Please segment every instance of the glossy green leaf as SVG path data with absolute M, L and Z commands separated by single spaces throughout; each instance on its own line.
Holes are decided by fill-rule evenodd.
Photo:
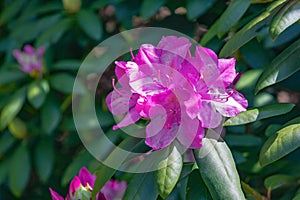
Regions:
M 140 14 L 142 18 L 146 19 L 154 15 L 159 9 L 166 1 L 167 0 L 143 0 L 142 3 L 140 11 Z
M 159 163 L 159 169 L 156 171 L 155 176 L 156 182 L 160 196 L 165 199 L 172 191 L 176 184 L 178 180 L 179 179 L 183 164 L 182 158 L 180 153 L 177 149 L 177 147 L 173 145 L 165 149 L 168 152 L 168 156 L 163 160 Z
M 273 3 L 267 8 L 265 12 L 264 12 L 256 18 L 254 19 L 245 26 L 232 37 L 224 46 L 221 50 L 220 53 L 220 57 L 226 57 L 230 55 L 236 50 L 242 46 L 253 38 L 269 23 L 270 19 L 275 13 L 282 5 L 282 4 L 286 2 L 286 0 L 280 0 Z
M 211 1 L 203 0 L 190 0 L 188 1 L 186 6 L 187 10 L 187 16 L 189 20 L 194 19 L 202 15 L 203 14 L 215 4 L 216 0 L 209 0 Z
M 26 146 L 22 145 L 20 145 L 14 152 L 10 161 L 10 165 L 8 175 L 8 181 L 10 189 L 12 192 L 16 197 L 20 197 L 27 185 L 30 177 L 30 172 L 31 168 L 30 157 L 29 152 Z
M 57 62 L 52 66 L 51 70 L 52 69 L 67 70 L 78 70 L 81 65 L 82 61 L 78 60 L 61 60 Z
M 266 178 L 264 182 L 265 187 L 268 189 L 273 190 L 278 188 L 284 185 L 289 184 L 297 181 L 297 177 L 289 175 L 276 174 L 276 175 L 271 176 Z
M 211 195 L 214 200 L 223 199 L 245 199 L 244 195 L 242 191 L 239 176 L 237 172 L 235 164 L 230 150 L 224 141 L 218 141 L 214 139 L 204 138 L 203 141 L 203 147 L 199 149 L 195 149 L 194 153 L 197 164 L 199 166 L 199 170 L 204 181 L 209 190 Z
M 51 134 L 55 129 L 59 123 L 61 119 L 61 111 L 59 105 L 54 99 L 50 98 L 50 99 L 46 101 L 41 110 L 41 122 L 42 130 L 47 134 Z
M 47 46 L 51 44 L 52 43 L 56 43 L 71 26 L 72 24 L 72 19 L 68 18 L 64 18 L 59 21 L 51 26 L 47 29 L 41 33 L 41 35 L 37 38 L 36 42 L 36 46 Z
M 4 6 L 6 7 L 1 9 L 3 9 L 0 15 L 0 26 L 6 23 L 11 20 L 12 20 L 13 17 L 18 14 L 24 5 L 25 0 L 18 0 L 8 3 L 7 1 L 7 6 Z
M 48 140 L 40 140 L 35 149 L 34 156 L 35 165 L 36 167 L 37 173 L 39 177 L 43 182 L 47 182 L 47 181 L 51 174 L 54 164 L 54 153 L 53 144 Z
M 29 85 L 27 93 L 27 98 L 31 105 L 36 108 L 40 108 L 44 102 L 46 98 L 47 94 L 49 91 L 49 85 L 47 81 L 48 80 L 43 79 L 34 82 Z
M 223 125 L 226 126 L 232 126 L 245 124 L 250 123 L 255 121 L 272 117 L 284 114 L 289 112 L 293 109 L 294 105 L 295 104 L 287 103 L 276 103 L 278 104 L 273 104 L 265 106 L 260 107 L 242 112 L 235 117 L 233 117 L 227 120 Z
M 151 172 L 147 172 L 149 173 L 138 174 L 134 175 L 134 176 L 128 183 L 128 185 L 123 199 L 126 200 L 144 200 L 146 196 L 148 200 L 156 200 L 158 196 L 158 194 L 157 190 L 155 186 L 154 174 Z
M 0 85 L 3 84 L 8 84 L 22 79 L 27 76 L 25 73 L 18 69 L 16 70 L 2 70 L 0 73 Z
M 264 166 L 269 164 L 279 159 L 300 147 L 300 124 L 294 124 L 286 127 L 278 131 L 277 132 L 277 133 L 273 135 L 266 141 L 261 150 L 259 160 L 261 165 Z
M 218 31 L 217 31 L 219 36 L 223 35 L 226 32 L 242 17 L 247 10 L 250 5 L 250 0 L 235 0 L 233 1 L 232 1 L 228 8 L 225 10 L 221 16 L 218 21 Z
M 21 119 L 16 117 L 17 118 L 15 118 L 9 123 L 8 128 L 11 133 L 15 138 L 20 139 L 24 139 L 27 135 L 27 127 L 25 123 Z
M 291 0 L 293 1 L 289 1 L 280 11 L 278 11 L 272 20 L 269 30 L 270 30 L 270 34 L 273 39 L 277 38 L 280 34 L 290 26 L 295 23 L 300 19 L 300 2 L 297 0 Z
M 2 134 L 0 138 L 0 158 L 1 156 L 1 155 L 5 153 L 15 142 L 17 140 L 8 132 L 10 131 L 6 131 L 3 133 Z
M 264 88 L 279 82 L 287 78 L 296 72 L 300 69 L 300 65 L 298 61 L 300 57 L 300 40 L 297 40 L 274 59 L 270 65 L 264 71 L 259 79 L 255 89 L 256 93 L 258 92 Z
M 100 40 L 102 36 L 102 23 L 100 19 L 100 16 L 96 15 L 93 10 L 80 10 L 79 14 L 78 12 L 77 15 L 77 20 L 80 27 L 88 36 L 95 40 Z
M 204 182 L 198 170 L 194 170 L 189 176 L 188 178 L 188 182 L 186 196 L 186 200 L 196 200 L 194 199 L 201 200 L 211 200 L 212 198 L 209 192 L 207 187 Z
M 51 87 L 63 93 L 68 94 L 73 94 L 71 93 L 78 94 L 83 94 L 85 91 L 86 90 L 83 84 L 79 81 L 77 81 L 77 87 L 73 89 L 74 84 L 75 80 L 75 77 L 67 73 L 59 73 L 52 76 L 51 75 L 50 81 Z
M 64 172 L 64 173 L 61 180 L 61 185 L 65 187 L 66 186 L 67 186 L 74 176 L 76 176 L 80 170 L 83 166 L 87 166 L 87 164 L 91 162 L 94 158 L 92 156 L 88 151 L 84 150 L 82 151 L 76 155 L 75 159 L 70 163 Z
M 8 103 L 3 109 L 1 113 L 0 120 L 0 131 L 4 129 L 19 112 L 21 109 L 24 103 L 26 94 L 26 89 L 24 88 L 22 88 L 19 90 L 13 95 Z

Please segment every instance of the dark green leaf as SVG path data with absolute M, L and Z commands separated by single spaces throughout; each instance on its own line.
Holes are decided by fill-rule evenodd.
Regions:
M 20 197 L 26 187 L 29 180 L 31 167 L 29 153 L 27 147 L 23 145 L 20 145 L 15 151 L 11 158 L 8 177 L 10 190 L 11 190 L 13 194 L 17 197 Z
M 52 76 L 51 75 L 50 81 L 51 87 L 63 93 L 68 94 L 73 94 L 71 93 L 78 94 L 83 94 L 85 91 L 85 87 L 78 79 L 77 84 L 73 91 L 73 88 L 75 80 L 75 77 L 69 74 L 65 73 L 59 73 Z
M 234 0 L 229 6 L 223 13 L 219 19 L 218 22 L 218 30 L 217 32 L 219 36 L 223 35 L 226 32 L 242 17 L 247 10 L 250 5 L 250 0 Z
M 57 62 L 52 66 L 51 70 L 52 69 L 67 70 L 78 70 L 82 62 L 79 60 L 61 60 Z
M 274 84 L 283 80 L 287 78 L 296 72 L 300 69 L 300 65 L 298 61 L 300 57 L 300 40 L 298 40 L 291 45 L 275 58 L 269 66 L 264 71 L 259 79 L 255 89 L 256 93 L 264 88 Z
M 229 146 L 257 146 L 261 144 L 262 142 L 260 138 L 256 136 L 250 135 L 231 135 L 227 134 L 225 138 L 225 140 Z
M 298 189 L 295 195 L 292 200 L 299 200 L 300 198 L 300 189 Z
M 248 110 L 239 114 L 235 117 L 233 117 L 227 120 L 223 125 L 226 126 L 232 126 L 245 124 L 250 123 L 255 121 L 272 117 L 280 115 L 287 113 L 293 109 L 294 105 L 295 104 L 285 103 L 276 103 L 278 104 L 274 104 L 260 107 L 254 109 Z
M 6 132 L 2 133 L 0 140 L 0 158 L 1 156 L 1 155 L 5 153 L 14 143 L 16 140 L 8 131 L 4 131 Z
M 166 1 L 167 0 L 143 0 L 142 3 L 141 7 L 140 12 L 142 18 L 146 19 L 154 15 L 159 9 Z
M 278 188 L 286 184 L 287 184 L 291 183 L 296 182 L 297 178 L 295 176 L 287 175 L 282 175 L 277 174 L 269 177 L 265 179 L 264 184 L 267 189 L 273 190 Z
M 4 160 L 3 159 L 0 163 L 0 184 L 2 184 L 6 179 L 8 175 L 9 164 L 10 164 L 8 161 L 8 159 Z
M 47 46 L 51 44 L 52 43 L 56 43 L 71 26 L 72 24 L 72 19 L 68 18 L 64 18 L 66 19 L 62 19 L 48 28 L 47 30 L 43 31 L 36 41 L 36 46 Z
M 18 69 L 16 70 L 2 70 L 0 73 L 0 85 L 2 84 L 6 84 L 14 82 L 22 79 L 27 76 L 25 73 Z
M 48 80 L 43 79 L 34 82 L 29 85 L 27 95 L 28 100 L 32 106 L 36 108 L 40 108 L 44 102 L 46 98 L 47 94 L 49 91 L 49 85 L 47 81 Z
M 1 113 L 0 120 L 0 131 L 4 129 L 19 112 L 21 109 L 24 103 L 26 94 L 26 89 L 24 88 L 22 88 L 16 92 L 12 97 L 8 103 L 3 109 Z
M 212 198 L 198 170 L 195 170 L 189 175 L 188 182 L 186 196 L 186 200 L 211 200 Z
M 156 182 L 160 196 L 164 198 L 164 199 L 171 193 L 177 182 L 180 176 L 180 175 L 182 168 L 183 163 L 181 155 L 175 146 L 173 146 L 173 145 L 165 149 L 167 150 L 168 156 L 163 160 L 159 163 L 159 169 L 156 171 L 155 176 Z
M 151 172 L 147 172 L 149 173 L 138 174 L 134 175 L 134 176 L 129 182 L 123 199 L 126 200 L 143 200 L 146 198 L 145 197 L 150 200 L 156 200 L 158 196 L 158 193 L 156 187 L 155 189 L 154 174 Z
M 266 141 L 261 150 L 259 160 L 262 166 L 268 165 L 269 164 L 279 159 L 293 151 L 298 148 L 299 148 L 300 144 L 300 124 L 294 124 L 286 127 L 280 130 L 275 134 L 273 135 Z
M 18 13 L 22 8 L 24 5 L 25 0 L 17 0 L 9 3 L 7 2 L 8 5 L 4 8 L 1 9 L 3 9 L 0 15 L 0 25 L 2 25 L 13 19 L 14 16 L 18 14 Z
M 77 15 L 78 24 L 85 33 L 93 39 L 96 40 L 100 40 L 102 36 L 102 24 L 100 20 L 100 17 L 95 14 L 93 10 L 80 10 L 80 11 Z
M 270 19 L 281 6 L 282 4 L 286 2 L 286 0 L 279 0 L 270 5 L 261 15 L 254 19 L 245 26 L 232 37 L 224 46 L 221 50 L 220 55 L 220 57 L 226 57 L 230 55 L 236 50 L 242 46 L 253 38 L 267 25 L 270 20 Z
M 202 177 L 212 196 L 214 200 L 221 199 L 245 199 L 244 195 L 241 189 L 240 181 L 233 158 L 231 152 L 226 143 L 222 141 L 218 141 L 214 139 L 204 138 L 203 141 L 203 147 L 199 149 L 194 150 L 194 155 Z
M 34 154 L 35 164 L 37 172 L 37 173 L 42 181 L 45 182 L 47 181 L 51 174 L 53 168 L 54 162 L 54 153 L 53 144 L 48 140 L 40 140 L 35 150 Z
M 277 38 L 283 31 L 296 22 L 300 19 L 300 2 L 297 0 L 291 0 L 293 1 L 289 1 L 280 11 L 278 11 L 272 20 L 271 24 L 270 25 L 270 34 L 273 39 Z
M 203 14 L 215 4 L 216 0 L 209 0 L 211 1 L 203 0 L 191 0 L 187 1 L 187 16 L 190 20 L 198 17 L 202 15 Z
M 47 134 L 51 134 L 55 128 L 56 128 L 59 123 L 61 119 L 61 111 L 59 106 L 57 102 L 51 98 L 48 100 L 47 100 L 41 110 L 41 122 L 42 130 Z

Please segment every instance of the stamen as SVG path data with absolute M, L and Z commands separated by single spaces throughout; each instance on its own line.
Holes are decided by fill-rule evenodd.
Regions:
M 121 91 L 116 88 L 115 84 L 115 80 L 113 77 L 112 81 L 112 85 L 114 89 L 119 95 L 125 97 L 123 96 L 127 96 L 121 92 Z
M 132 57 L 132 61 L 133 60 L 135 59 L 132 48 L 130 48 L 130 53 Z

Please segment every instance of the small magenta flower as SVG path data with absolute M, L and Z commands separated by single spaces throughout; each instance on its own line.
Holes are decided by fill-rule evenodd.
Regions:
M 203 47 L 197 46 L 193 57 L 190 51 L 191 44 L 189 40 L 183 37 L 168 36 L 162 38 L 158 45 L 154 46 L 150 44 L 143 44 L 140 48 L 136 56 L 132 55 L 132 60 L 127 62 L 121 61 L 116 62 L 116 66 L 115 73 L 120 87 L 117 88 L 113 79 L 113 84 L 114 90 L 107 96 L 106 100 L 109 110 L 115 115 L 119 116 L 123 115 L 125 116 L 113 129 L 125 127 L 136 122 L 142 118 L 150 119 L 150 123 L 146 127 L 146 136 L 145 143 L 154 150 L 160 149 L 169 145 L 177 138 L 181 144 L 187 148 L 200 148 L 202 145 L 201 141 L 204 136 L 205 128 L 217 128 L 221 123 L 222 117 L 232 117 L 245 110 L 248 104 L 246 99 L 232 87 L 233 82 L 236 81 L 237 74 L 235 70 L 235 59 L 218 59 L 217 55 L 211 50 Z
M 90 173 L 84 166 L 80 171 L 78 176 L 75 176 L 71 182 L 69 188 L 69 192 L 66 197 L 65 200 L 90 200 L 92 195 L 92 192 L 96 178 L 94 175 L 90 174 Z M 119 181 L 109 180 L 104 186 L 100 192 L 96 195 L 96 199 L 99 200 L 117 200 L 122 199 L 123 196 L 126 190 L 127 184 L 125 181 L 117 182 Z M 65 199 L 56 192 L 50 188 L 49 188 L 52 198 L 52 200 L 63 200 Z
M 34 77 L 41 77 L 43 73 L 43 55 L 45 51 L 44 47 L 40 47 L 36 49 L 29 45 L 25 45 L 24 50 L 23 52 L 17 49 L 14 50 L 13 53 L 14 56 L 20 65 L 21 70 L 29 74 Z

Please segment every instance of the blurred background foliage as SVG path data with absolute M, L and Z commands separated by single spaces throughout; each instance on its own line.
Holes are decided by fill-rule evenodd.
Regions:
M 164 27 L 179 31 L 193 38 L 202 45 L 211 48 L 222 57 L 234 56 L 237 60 L 237 71 L 244 73 L 235 87 L 248 98 L 250 111 L 226 122 L 227 127 L 225 139 L 233 154 L 242 183 L 244 192 L 249 199 L 300 199 L 300 149 L 300 109 L 299 105 L 300 91 L 300 23 L 300 0 L 294 0 L 169 0 L 87 0 L 83 1 L 77 0 L 1 0 L 0 6 L 0 199 L 50 199 L 48 187 L 52 187 L 60 193 L 66 193 L 68 183 L 82 166 L 86 166 L 93 172 L 97 169 L 101 176 L 101 165 L 84 148 L 78 136 L 72 119 L 71 96 L 76 73 L 86 55 L 103 40 L 121 31 L 144 26 Z M 44 62 L 45 72 L 42 78 L 34 78 L 22 72 L 12 54 L 13 49 L 21 49 L 26 43 L 36 47 L 45 46 Z M 211 195 L 204 193 L 199 193 L 198 188 L 203 186 L 199 172 L 193 171 L 187 163 L 175 188 L 167 199 L 200 199 L 205 194 L 205 199 L 209 199 Z M 127 180 L 130 186 L 126 195 L 126 199 L 133 199 L 130 192 L 140 192 L 142 196 L 156 199 L 158 195 L 153 185 L 153 175 L 149 174 L 128 175 L 118 172 L 113 176 Z M 114 122 L 107 110 L 103 100 L 110 89 L 112 73 L 108 71 L 101 81 L 105 87 L 99 89 L 98 112 L 102 113 L 102 123 L 109 131 Z M 136 191 L 135 184 L 139 184 L 140 188 Z M 109 133 L 118 140 L 115 133 Z

